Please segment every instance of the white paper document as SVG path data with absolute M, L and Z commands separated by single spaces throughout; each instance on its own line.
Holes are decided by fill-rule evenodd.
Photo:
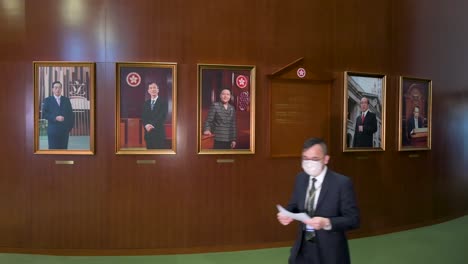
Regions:
M 310 219 L 310 217 L 305 213 L 293 213 L 287 210 L 280 205 L 277 205 L 278 212 L 283 215 L 291 218 L 295 220 L 303 222 L 304 221 Z

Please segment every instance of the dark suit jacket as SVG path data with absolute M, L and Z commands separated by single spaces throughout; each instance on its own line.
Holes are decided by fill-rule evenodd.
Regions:
M 74 126 L 74 116 L 70 100 L 66 97 L 62 96 L 60 98 L 60 107 L 58 104 L 54 96 L 50 96 L 44 99 L 42 113 L 43 118 L 48 120 L 48 126 L 47 130 L 49 135 L 68 134 Z M 60 122 L 56 121 L 57 116 L 64 116 L 64 121 Z
M 332 224 L 332 230 L 316 230 L 316 241 L 321 260 L 320 264 L 345 264 L 350 263 L 349 249 L 345 232 L 352 229 L 359 227 L 360 219 L 353 186 L 351 180 L 347 177 L 334 172 L 328 169 L 323 182 L 314 215 L 329 218 Z M 304 207 L 306 194 L 310 176 L 303 171 L 297 175 L 294 189 L 292 197 L 287 207 L 289 211 L 297 213 L 306 211 Z M 298 230 L 297 238 L 293 247 L 291 250 L 290 263 L 294 263 L 302 242 L 302 232 L 304 228 L 304 224 L 300 223 Z
M 410 116 L 412 117 L 408 120 L 407 133 L 408 139 L 411 140 L 411 132 L 415 127 L 414 116 Z M 418 117 L 418 127 L 421 128 L 422 128 L 424 124 L 423 123 L 423 119 L 420 117 Z
M 210 108 L 205 123 L 203 132 L 204 131 L 208 130 L 215 135 L 215 141 L 228 142 L 236 141 L 237 135 L 236 112 L 234 106 L 229 104 L 226 110 L 221 102 L 214 102 Z
M 376 116 L 373 112 L 368 111 L 365 117 L 364 122 L 362 122 L 360 114 L 356 119 L 355 131 L 354 136 L 353 143 L 353 147 L 373 147 L 373 135 L 377 130 L 377 121 Z M 359 132 L 358 127 L 358 126 L 363 125 L 363 132 Z
M 158 148 L 167 148 L 165 141 L 166 141 L 166 135 L 164 126 L 166 119 L 168 111 L 168 106 L 167 102 L 159 96 L 152 110 L 151 109 L 151 99 L 144 102 L 142 114 L 143 127 L 148 124 L 152 125 L 156 128 L 148 132 L 144 127 L 145 135 L 145 140 L 147 144 L 147 148 L 151 149 Z

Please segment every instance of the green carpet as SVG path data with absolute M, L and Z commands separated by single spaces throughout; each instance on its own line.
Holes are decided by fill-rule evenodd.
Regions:
M 437 264 L 441 263 L 448 264 L 464 264 L 468 263 L 468 215 L 448 222 L 427 227 L 420 228 L 379 236 L 351 240 L 350 245 L 353 263 L 372 264 L 389 264 L 393 263 L 404 264 Z
M 407 231 L 372 237 L 351 240 L 350 245 L 353 264 L 437 264 L 441 263 L 448 264 L 468 264 L 468 225 L 468 215 L 448 222 L 427 227 L 419 228 Z M 271 249 L 217 253 L 173 255 L 147 256 L 92 256 L 88 257 L 80 256 L 54 256 L 19 254 L 0 254 L 0 263 L 11 264 L 119 264 L 153 264 L 157 263 L 166 264 L 180 264 L 184 263 L 199 264 L 213 264 L 217 263 L 230 264 L 258 264 L 262 263 L 275 264 L 286 264 L 290 248 L 275 248 Z

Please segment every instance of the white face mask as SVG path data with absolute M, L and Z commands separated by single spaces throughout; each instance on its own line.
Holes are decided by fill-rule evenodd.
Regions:
M 319 161 L 307 160 L 303 160 L 302 163 L 302 167 L 303 169 L 308 175 L 313 176 L 318 176 L 322 170 L 323 166 L 323 164 Z

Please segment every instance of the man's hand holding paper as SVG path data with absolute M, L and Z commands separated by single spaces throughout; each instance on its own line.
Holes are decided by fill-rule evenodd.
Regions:
M 288 225 L 290 223 L 294 220 L 297 220 L 303 222 L 311 218 L 305 213 L 293 213 L 287 210 L 280 205 L 277 205 L 278 213 L 277 215 L 278 219 L 279 222 L 284 225 Z

